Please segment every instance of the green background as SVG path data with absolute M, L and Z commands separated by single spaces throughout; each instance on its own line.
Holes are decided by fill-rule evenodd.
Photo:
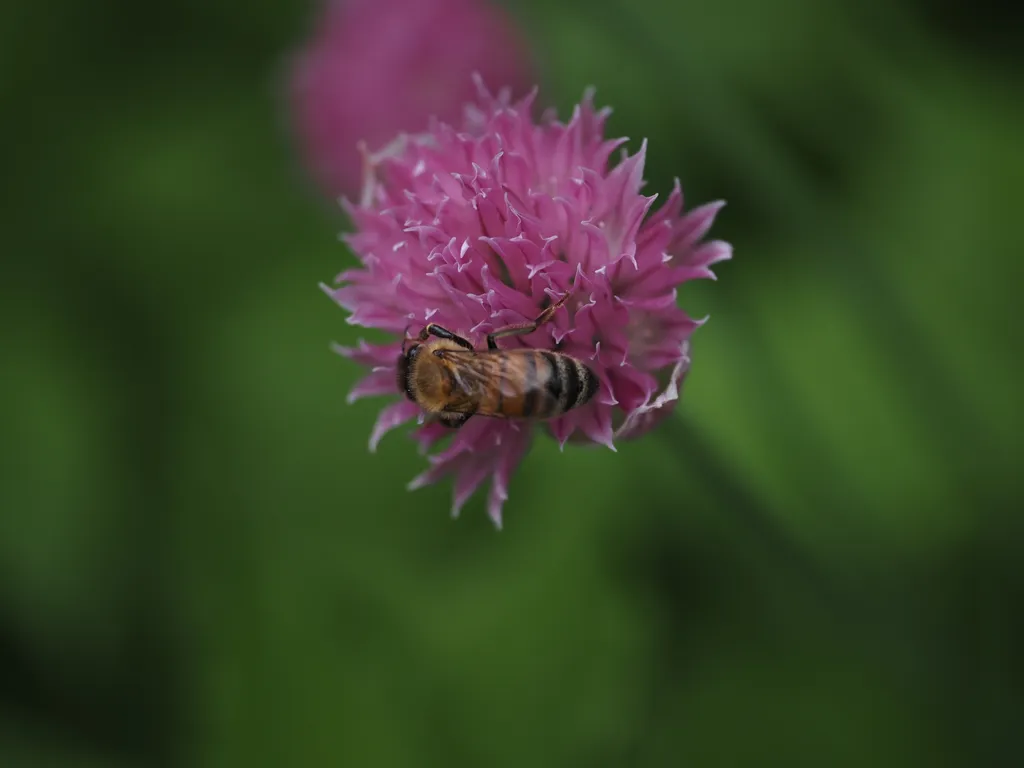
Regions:
M 619 451 L 566 450 L 540 440 L 513 480 L 502 533 L 491 527 L 479 496 L 452 522 L 448 483 L 409 494 L 404 484 L 424 467 L 412 441 L 394 432 L 373 456 L 365 448 L 380 400 L 344 401 L 359 370 L 327 349 L 359 335 L 316 286 L 354 262 L 336 239 L 342 216 L 308 184 L 282 114 L 282 65 L 309 28 L 310 5 L 193 0 L 171 4 L 14 1 L 0 13 L 4 135 L 0 523 L 0 766 L 99 766 L 954 766 L 1008 765 L 1024 757 L 1024 527 L 1021 516 L 1021 205 L 1024 186 L 1024 109 L 1019 10 L 928 1 L 722 0 L 716 3 L 530 2 L 510 7 L 529 34 L 540 66 L 543 99 L 566 113 L 588 84 L 614 110 L 609 133 L 649 139 L 648 189 L 666 194 L 678 174 L 690 203 L 728 199 L 713 232 L 736 247 L 716 282 L 685 287 L 683 302 L 712 320 L 694 338 L 694 367 L 673 422 Z

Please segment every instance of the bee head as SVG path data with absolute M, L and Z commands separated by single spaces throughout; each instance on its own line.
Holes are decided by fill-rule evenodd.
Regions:
M 396 368 L 396 377 L 398 389 L 403 392 L 410 401 L 414 401 L 414 397 L 412 391 L 409 376 L 412 364 L 421 349 L 421 344 L 417 343 L 412 343 L 398 358 Z

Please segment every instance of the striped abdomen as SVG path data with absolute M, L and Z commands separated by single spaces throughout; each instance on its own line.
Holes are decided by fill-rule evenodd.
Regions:
M 495 376 L 492 386 L 486 389 L 478 401 L 476 412 L 482 415 L 503 416 L 508 418 L 547 419 L 561 415 L 588 402 L 598 392 L 599 380 L 589 367 L 576 359 L 560 353 L 542 350 L 523 349 L 480 352 L 476 356 Z

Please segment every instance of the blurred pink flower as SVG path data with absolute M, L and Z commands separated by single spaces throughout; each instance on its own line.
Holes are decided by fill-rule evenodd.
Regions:
M 692 320 L 676 305 L 677 286 L 689 280 L 714 277 L 709 266 L 731 257 L 731 247 L 723 241 L 701 242 L 723 203 L 716 202 L 684 212 L 678 181 L 664 205 L 647 217 L 656 196 L 641 196 L 646 141 L 637 153 L 611 165 L 611 155 L 626 139 L 605 140 L 602 132 L 609 110 L 595 112 L 589 92 L 566 125 L 547 115 L 538 125 L 529 118 L 536 91 L 516 105 L 491 96 L 478 79 L 479 99 L 468 111 L 462 132 L 436 121 L 426 133 L 401 137 L 380 154 L 366 157 L 367 174 L 360 205 L 346 205 L 357 231 L 344 239 L 361 259 L 360 267 L 342 272 L 326 292 L 351 314 L 347 322 L 396 334 L 392 343 L 336 349 L 372 371 L 349 393 L 349 401 L 372 394 L 399 396 L 381 412 L 369 441 L 373 451 L 386 432 L 421 415 L 417 406 L 400 395 L 395 369 L 406 327 L 414 334 L 429 321 L 445 326 L 480 346 L 486 333 L 501 325 L 532 320 L 549 303 L 571 289 L 570 299 L 553 320 L 529 335 L 502 339 L 502 347 L 556 348 L 587 363 L 600 378 L 601 388 L 590 403 L 546 424 L 562 447 L 569 438 L 614 448 L 614 439 L 641 436 L 672 411 L 690 363 L 688 338 L 703 321 Z M 454 474 L 454 515 L 483 481 L 491 478 L 488 513 L 498 526 L 512 473 L 532 443 L 532 425 L 477 416 L 455 432 L 451 444 L 429 458 L 432 466 L 409 484 L 414 489 Z M 437 423 L 419 426 L 416 437 L 425 452 L 451 432 Z
M 352 192 L 359 187 L 362 171 L 357 144 L 364 141 L 371 150 L 377 150 L 402 131 L 424 131 L 431 115 L 450 123 L 460 119 L 463 105 L 474 97 L 470 75 L 478 71 L 489 82 L 512 89 L 514 95 L 523 95 L 533 84 L 528 51 L 511 19 L 490 0 L 326 0 L 313 36 L 295 59 L 290 81 L 291 117 L 300 148 L 312 175 L 333 196 Z

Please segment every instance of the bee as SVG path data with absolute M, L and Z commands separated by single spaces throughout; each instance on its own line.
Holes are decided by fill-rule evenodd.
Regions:
M 585 363 L 559 352 L 540 349 L 500 349 L 495 341 L 500 338 L 531 333 L 550 320 L 570 296 L 567 292 L 561 299 L 544 310 L 534 321 L 501 327 L 486 336 L 486 350 L 478 350 L 467 340 L 436 324 L 429 324 L 414 338 L 406 337 L 397 366 L 398 387 L 432 419 L 452 428 L 459 428 L 473 415 L 510 419 L 551 419 L 590 402 L 599 389 L 599 379 Z

